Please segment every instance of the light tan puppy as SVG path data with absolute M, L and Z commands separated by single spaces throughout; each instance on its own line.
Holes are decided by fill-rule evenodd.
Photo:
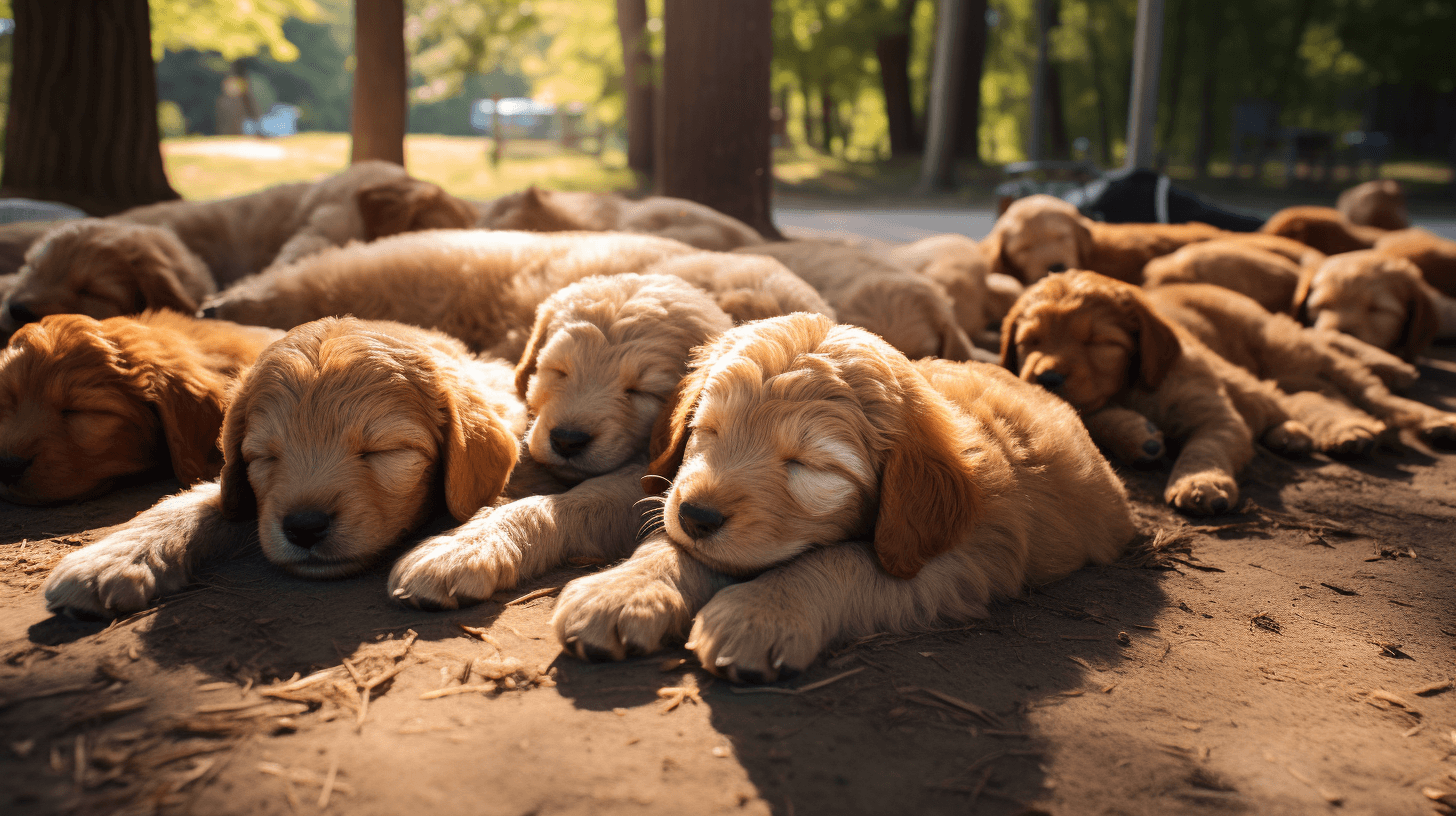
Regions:
M 633 201 L 612 193 L 550 191 L 532 186 L 523 191 L 505 196 L 483 205 L 478 226 L 502 230 L 551 231 L 615 231 L 651 234 L 674 239 L 703 250 L 722 251 L 763 242 L 763 237 L 747 224 L 704 205 L 685 199 L 659 196 Z
M 1053 196 L 1038 194 L 1015 200 L 999 218 L 981 245 L 994 273 L 1003 273 L 1029 284 L 1051 273 L 1073 269 L 1091 270 L 1126 282 L 1141 283 L 1143 267 L 1153 258 L 1170 253 L 1187 244 L 1218 237 L 1224 232 L 1205 224 L 1111 224 L 1094 221 L 1082 215 L 1074 205 Z
M 85 500 L 105 492 L 123 480 L 170 470 L 184 485 L 216 477 L 223 461 L 217 446 L 226 393 L 236 378 L 281 332 L 161 311 L 99 321 L 83 315 L 53 315 L 23 327 L 0 354 L 0 498 L 17 503 L 38 504 Z
M 451 608 L 479 601 L 578 556 L 614 559 L 629 554 L 641 525 L 641 490 L 649 433 L 685 373 L 691 350 L 729 329 L 731 320 L 706 293 L 671 275 L 625 275 L 584 279 L 558 292 L 540 306 L 528 346 L 516 371 L 517 388 L 533 416 L 525 447 L 532 461 L 571 489 L 552 495 L 525 498 L 477 515 L 457 529 L 424 542 L 395 564 L 389 589 L 399 601 L 428 608 Z
M 1163 495 L 1170 505 L 1190 514 L 1224 513 L 1238 505 L 1237 472 L 1253 457 L 1252 437 L 1259 436 L 1274 449 L 1294 454 L 1308 449 L 1309 433 L 1282 408 L 1276 390 L 1215 355 L 1194 338 L 1160 318 L 1139 288 L 1092 272 L 1077 270 L 1048 277 L 1029 288 L 1002 325 L 1002 364 L 1026 381 L 1040 384 L 1067 400 L 1083 417 L 1095 437 L 1123 456 L 1156 438 L 1137 421 L 1150 421 L 1156 430 L 1184 442 Z M 1113 438 L 1104 442 L 1104 433 L 1122 434 L 1139 430 L 1143 435 L 1133 439 Z
M 1415 228 L 1387 233 L 1376 242 L 1375 248 L 1383 254 L 1408 260 L 1419 267 L 1426 282 L 1447 297 L 1456 297 L 1456 241 L 1439 237 L 1423 229 Z
M 958 324 L 973 341 L 989 326 L 999 323 L 1006 310 L 997 308 L 1003 299 L 994 297 L 988 284 L 989 265 L 979 245 L 973 240 L 961 235 L 947 234 L 929 237 L 909 244 L 890 248 L 885 254 L 890 261 L 923 275 L 941 286 L 951 299 Z
M 774 257 L 820 292 L 841 322 L 869 329 L 912 359 L 934 356 L 957 361 L 972 360 L 977 352 L 957 320 L 948 294 L 936 283 L 871 252 L 836 243 L 804 240 L 768 243 L 742 248 L 736 252 Z
M 1260 228 L 1260 232 L 1291 238 L 1314 248 L 1327 255 L 1332 255 L 1370 248 L 1386 231 L 1382 229 L 1354 224 L 1333 208 L 1313 206 L 1294 206 L 1278 211 Z
M 1217 239 L 1185 246 L 1172 254 L 1153 259 L 1144 269 L 1144 288 L 1151 289 L 1165 284 L 1182 283 L 1207 283 L 1237 292 L 1252 298 L 1270 312 L 1286 312 L 1292 309 L 1294 295 L 1300 280 L 1300 267 L 1281 255 L 1265 251 L 1242 242 Z
M 654 443 L 653 476 L 671 480 L 656 529 L 626 563 L 572 583 L 563 591 L 552 622 L 563 647 L 584 659 L 609 660 L 652 651 L 685 634 L 705 669 L 739 682 L 768 682 L 798 674 L 833 640 L 982 615 L 988 601 L 1115 557 L 1136 532 L 1122 487 L 1067 405 L 986 364 L 926 360 L 913 364 L 880 339 L 857 327 L 839 326 L 820 316 L 794 315 L 738 326 L 701 351 Z
M 1390 351 L 1407 360 L 1413 360 L 1422 353 L 1441 332 L 1441 316 L 1437 304 L 1445 299 L 1422 280 L 1421 271 L 1408 260 L 1365 249 L 1332 256 L 1317 267 L 1305 270 L 1294 296 L 1294 317 L 1301 322 L 1316 328 L 1346 333 L 1374 346 Z
M 136 611 L 184 585 L 205 561 L 225 556 L 255 539 L 268 559 L 296 576 L 328 578 L 352 574 L 374 563 L 440 506 L 462 522 L 500 495 L 517 459 L 517 436 L 524 426 L 524 412 L 511 387 L 509 366 L 473 359 L 457 340 L 415 327 L 347 318 L 322 320 L 298 328 L 265 350 L 240 384 L 225 417 L 221 440 L 224 462 L 220 479 L 162 501 L 111 535 L 64 558 L 45 583 L 48 608 L 79 615 L 119 616 Z
M 1390 230 L 1403 230 L 1411 225 L 1403 191 L 1399 182 L 1391 179 L 1382 179 L 1365 182 L 1343 191 L 1337 199 L 1337 211 L 1352 224 Z

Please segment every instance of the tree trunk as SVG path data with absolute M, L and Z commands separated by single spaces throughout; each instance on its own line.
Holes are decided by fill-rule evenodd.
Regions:
M 1162 148 L 1160 155 L 1159 166 L 1165 166 L 1175 136 L 1179 110 L 1180 94 L 1183 79 L 1184 53 L 1186 49 L 1186 38 L 1191 10 L 1188 2 L 1179 2 L 1174 13 L 1174 35 L 1171 50 L 1172 62 L 1169 70 L 1168 85 L 1168 98 L 1165 109 L 1166 117 L 1163 121 Z
M 912 48 L 912 23 L 918 0 L 902 0 L 900 10 L 901 31 L 876 40 L 876 55 L 881 71 L 881 80 L 886 109 L 892 158 L 919 154 L 923 148 L 923 142 L 915 121 L 909 73 L 909 64 Z
M 657 192 L 697 201 L 743 221 L 770 238 L 780 238 L 771 216 L 772 173 L 770 64 L 772 55 L 771 0 L 666 0 L 664 10 L 663 101 L 659 111 L 664 124 L 657 154 Z
M 1060 71 L 1059 65 L 1050 62 L 1047 67 L 1046 84 L 1046 116 L 1048 136 L 1048 156 L 1054 159 L 1064 159 L 1070 157 L 1070 145 L 1067 132 Z
M 833 140 L 835 133 L 834 105 L 833 98 L 830 92 L 826 90 L 821 90 L 820 99 L 822 130 L 822 150 L 829 155 L 833 155 Z
M 926 132 L 926 145 L 917 192 L 921 194 L 954 189 L 956 185 L 954 170 L 955 130 L 961 98 L 959 85 L 962 78 L 961 66 L 963 58 L 962 16 L 967 13 L 968 0 L 940 0 L 938 14 Z
M 967 0 L 960 22 L 962 50 L 959 71 L 961 76 L 958 83 L 960 99 L 957 108 L 954 142 L 955 156 L 980 164 L 979 128 L 981 103 L 981 88 L 987 37 L 987 0 Z
M 627 162 L 630 169 L 643 177 L 650 177 L 653 171 L 654 146 L 652 57 L 648 47 L 646 28 L 648 16 L 645 0 L 616 0 L 618 26 L 622 45 L 627 127 Z
M 404 0 L 355 0 L 355 69 L 352 99 L 352 162 L 375 159 L 404 164 L 404 137 L 407 125 L 407 68 L 404 41 Z
M 116 0 L 102 4 L 89 0 L 13 0 L 14 28 L 12 77 L 0 195 L 64 202 L 96 215 L 108 215 L 135 206 L 179 198 L 167 180 L 160 152 L 155 68 L 151 54 L 149 9 L 146 0 Z
M 1097 30 L 1094 15 L 1094 5 L 1089 4 L 1087 8 L 1087 27 L 1085 35 L 1089 51 L 1089 71 L 1091 83 L 1094 91 L 1098 139 L 1099 159 L 1103 168 L 1110 168 L 1112 163 L 1111 152 L 1111 139 L 1107 107 L 1110 101 L 1104 76 L 1104 68 L 1100 42 L 1100 34 Z

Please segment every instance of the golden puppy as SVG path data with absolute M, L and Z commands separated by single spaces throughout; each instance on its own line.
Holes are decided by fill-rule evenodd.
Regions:
M 720 308 L 737 323 L 800 312 L 818 313 L 833 318 L 837 314 L 816 289 L 773 257 L 713 252 L 696 252 L 691 254 L 664 259 L 651 266 L 650 273 L 675 276 L 709 293 Z
M 937 283 L 868 251 L 835 243 L 805 240 L 768 243 L 741 248 L 738 253 L 764 255 L 775 258 L 819 291 L 841 322 L 868 328 L 912 359 L 934 356 L 959 361 L 972 360 L 977 352 L 957 320 L 949 296 Z
M 584 279 L 558 292 L 541 304 L 528 346 L 516 370 L 516 385 L 532 416 L 525 447 L 532 462 L 571 488 L 553 495 L 525 498 L 480 514 L 457 529 L 428 540 L 399 560 L 390 577 L 390 592 L 401 602 L 429 608 L 450 608 L 481 601 L 497 591 L 562 564 L 569 557 L 619 558 L 630 552 L 641 524 L 640 491 L 650 430 L 686 371 L 691 350 L 727 330 L 733 322 L 706 293 L 671 275 L 625 275 Z
M 1277 235 L 1293 239 L 1312 247 L 1327 255 L 1333 255 L 1372 247 L 1385 230 L 1351 223 L 1338 211 L 1332 208 L 1313 206 L 1296 206 L 1277 211 L 1260 229 L 1261 233 Z
M 361 187 L 354 195 L 362 223 L 363 240 L 370 241 L 396 234 L 434 229 L 462 229 L 474 227 L 480 215 L 474 204 L 451 195 L 435 184 L 406 176 Z
M 1386 179 L 1365 182 L 1343 191 L 1337 199 L 1337 211 L 1352 224 L 1390 230 L 1401 230 L 1410 227 L 1409 216 L 1402 188 L 1398 181 Z
M 220 479 L 164 500 L 106 538 L 64 558 L 44 586 L 49 609 L 84 615 L 123 616 L 182 586 L 204 561 L 225 555 L 255 536 L 266 558 L 290 572 L 313 579 L 350 575 L 374 562 L 441 505 L 458 521 L 468 519 L 500 494 L 517 459 L 517 433 L 524 428 L 524 412 L 510 388 L 511 369 L 503 363 L 476 361 L 457 340 L 415 327 L 347 318 L 321 320 L 295 329 L 263 352 L 240 384 L 227 410 L 222 432 L 223 466 Z
M 1315 449 L 1334 454 L 1355 455 L 1367 453 L 1378 442 L 1386 424 L 1411 431 L 1428 444 L 1449 445 L 1456 443 L 1456 415 L 1392 394 L 1369 361 L 1386 355 L 1373 347 L 1351 354 L 1351 342 L 1336 333 L 1302 327 L 1286 315 L 1272 314 L 1250 299 L 1204 284 L 1168 285 L 1148 292 L 1148 298 L 1160 315 L 1189 331 L 1220 356 L 1293 394 L 1291 414 L 1314 432 Z M 1389 360 L 1388 365 L 1400 366 L 1399 360 Z
M 546 191 L 532 185 L 523 191 L 505 196 L 483 205 L 477 225 L 500 230 L 551 231 L 615 231 L 651 234 L 674 239 L 703 250 L 722 251 L 763 242 L 763 237 L 747 224 L 704 205 L 685 199 L 659 196 L 633 201 L 612 193 Z
M 1227 232 L 1211 240 L 1226 244 L 1232 243 L 1279 255 L 1294 263 L 1301 269 L 1320 263 L 1325 259 L 1326 255 L 1318 250 L 1291 238 L 1265 233 Z
M 1016 200 L 1003 213 L 981 245 L 993 273 L 1003 273 L 1029 284 L 1051 273 L 1074 269 L 1087 269 L 1124 281 L 1140 284 L 1144 265 L 1153 258 L 1170 253 L 1187 244 L 1222 236 L 1224 232 L 1205 224 L 1112 224 L 1094 221 L 1082 215 L 1074 205 L 1053 196 L 1037 194 Z
M 171 201 L 135 208 L 109 218 L 61 224 L 38 240 L 29 252 L 19 280 L 0 311 L 0 335 L 8 335 L 23 324 L 48 314 L 75 312 L 102 318 L 160 307 L 193 313 L 207 295 L 275 262 L 285 263 L 328 247 L 368 237 L 355 197 L 360 188 L 392 181 L 411 182 L 399 165 L 375 161 L 358 163 L 339 174 L 317 182 L 278 185 L 253 194 L 206 202 Z
M 1086 563 L 1109 562 L 1136 533 L 1123 488 L 1067 405 L 987 364 L 925 360 L 915 364 L 869 332 L 811 315 L 792 315 L 737 327 L 700 351 L 667 419 L 654 434 L 651 491 L 671 480 L 655 530 L 626 563 L 567 585 L 552 621 L 563 647 L 582 658 L 606 660 L 654 650 L 692 629 L 687 641 L 707 670 L 740 682 L 764 682 L 796 675 L 834 640 L 982 615 L 989 601 L 1062 576 Z
M 1294 317 L 1305 325 L 1349 334 L 1369 344 L 1392 352 L 1407 360 L 1413 360 L 1422 353 L 1441 332 L 1441 317 L 1437 304 L 1444 298 L 1424 281 L 1420 270 L 1409 261 L 1372 250 L 1361 250 L 1332 256 L 1317 267 L 1305 270 L 1294 296 Z
M 1150 289 L 1171 283 L 1204 283 L 1216 285 L 1251 297 L 1270 312 L 1286 312 L 1292 308 L 1294 295 L 1300 280 L 1300 267 L 1281 255 L 1263 250 L 1242 242 L 1217 239 L 1186 246 L 1171 254 L 1154 259 L 1148 263 L 1144 271 L 1144 287 Z
M 973 240 L 962 235 L 946 234 L 929 237 L 909 244 L 890 248 L 885 254 L 893 262 L 925 276 L 941 286 L 951 299 L 957 322 L 973 341 L 991 325 L 998 324 L 1006 309 L 998 308 L 1002 299 L 993 296 L 988 280 L 989 265 L 979 245 Z
M 1439 237 L 1423 229 L 1415 228 L 1387 233 L 1376 242 L 1375 249 L 1383 254 L 1408 260 L 1419 268 L 1425 282 L 1447 297 L 1456 297 L 1456 241 Z
M 226 392 L 240 372 L 282 332 L 215 321 L 204 321 L 172 312 L 158 311 L 100 321 L 81 315 L 53 315 L 22 328 L 0 354 L 0 498 L 28 505 L 84 500 L 109 490 L 117 481 L 170 467 L 180 482 L 188 484 L 216 477 L 223 461 L 217 447 Z
M 1139 288 L 1092 272 L 1077 270 L 1048 277 L 1029 288 L 1002 325 L 1002 364 L 1028 382 L 1037 382 L 1062 397 L 1081 413 L 1099 442 L 1103 431 L 1118 433 L 1141 429 L 1131 419 L 1144 418 L 1163 433 L 1184 442 L 1163 495 L 1172 506 L 1191 514 L 1224 513 L 1238 504 L 1237 472 L 1253 456 L 1252 437 L 1257 434 L 1274 449 L 1294 454 L 1308 449 L 1309 433 L 1286 413 L 1274 389 L 1213 354 L 1194 338 L 1160 318 Z M 1120 455 L 1149 441 L 1146 437 L 1104 442 Z

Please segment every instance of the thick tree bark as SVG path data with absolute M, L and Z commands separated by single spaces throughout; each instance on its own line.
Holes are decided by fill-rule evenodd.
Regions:
M 664 9 L 663 104 L 658 110 L 663 123 L 657 154 L 657 192 L 697 201 L 741 220 L 773 239 L 780 237 L 771 217 L 772 172 L 770 63 L 772 54 L 771 0 L 666 0 Z
M 921 194 L 954 189 L 956 185 L 954 170 L 955 144 L 955 129 L 961 102 L 962 56 L 964 49 L 962 18 L 967 12 L 968 0 L 939 0 L 930 94 L 927 110 L 926 145 L 917 192 Z
M 876 56 L 880 67 L 882 89 L 885 102 L 892 157 L 898 157 L 919 154 L 923 148 L 923 140 L 915 118 L 909 72 L 909 65 L 912 48 L 912 23 L 918 0 L 901 0 L 900 13 L 900 31 L 878 39 L 876 45 Z
M 958 84 L 960 99 L 957 109 L 954 142 L 954 150 L 957 157 L 980 164 L 979 132 L 981 101 L 981 88 L 987 37 L 987 0 L 967 0 L 960 22 L 960 34 L 962 49 L 959 70 L 961 76 Z
M 355 69 L 352 99 L 352 163 L 375 158 L 404 165 L 404 137 L 407 126 L 407 67 L 404 42 L 404 0 L 355 0 Z
M 616 0 L 617 19 L 624 61 L 624 86 L 626 105 L 627 135 L 627 161 L 629 169 L 644 177 L 650 177 L 653 172 L 654 146 L 654 84 L 652 72 L 652 57 L 649 50 L 646 26 L 648 18 L 645 0 Z
M 146 0 L 114 0 L 102 4 L 89 0 L 12 0 L 15 23 L 12 78 L 0 195 L 64 202 L 96 215 L 108 215 L 131 207 L 179 197 L 167 180 L 160 153 L 155 68 L 151 55 L 149 11 Z

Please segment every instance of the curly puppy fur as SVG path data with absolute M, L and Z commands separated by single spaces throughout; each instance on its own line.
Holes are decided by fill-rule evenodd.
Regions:
M 1342 192 L 1337 201 L 1337 211 L 1352 224 L 1390 230 L 1402 230 L 1411 226 L 1404 194 L 1399 182 L 1391 179 L 1381 179 L 1361 183 Z
M 566 231 L 614 231 L 651 234 L 674 239 L 703 250 L 722 251 L 764 242 L 764 238 L 747 224 L 704 205 L 684 199 L 660 196 L 633 201 L 612 193 L 564 192 L 541 189 L 533 185 L 523 191 L 507 195 L 482 205 L 478 226 L 502 230 L 519 230 L 543 232 Z
M 1293 239 L 1312 247 L 1327 255 L 1331 255 L 1363 249 L 1369 249 L 1387 231 L 1374 227 L 1363 226 L 1351 223 L 1338 211 L 1332 208 L 1315 206 L 1296 206 L 1277 211 L 1260 229 L 1261 233 L 1277 235 Z
M 701 350 L 677 394 L 673 411 L 654 434 L 651 490 L 672 479 L 656 529 L 628 561 L 610 570 L 570 583 L 562 594 L 552 623 L 565 649 L 585 659 L 615 659 L 652 650 L 683 634 L 705 668 L 739 683 L 791 678 L 835 640 L 982 615 L 988 601 L 1115 557 L 1136 532 L 1122 487 L 1067 405 L 987 364 L 924 360 L 914 364 L 871 333 L 812 315 L 793 315 L 737 327 Z
M 1221 236 L 1224 232 L 1204 224 L 1112 224 L 1094 221 L 1083 216 L 1072 204 L 1052 196 L 1038 194 L 1015 200 L 999 218 L 981 245 L 993 273 L 1007 274 L 1027 284 L 1033 283 L 1048 274 L 1073 269 L 1091 270 L 1126 282 L 1141 283 L 1144 266 L 1153 258 L 1168 254 L 1188 244 Z
M 1317 328 L 1346 333 L 1376 347 L 1390 351 L 1407 360 L 1413 360 L 1427 349 L 1441 331 L 1441 317 L 1437 304 L 1445 299 L 1424 281 L 1420 269 L 1410 261 L 1372 250 L 1361 250 L 1328 257 L 1321 265 L 1304 271 L 1294 296 L 1293 316 L 1300 322 Z
M 742 248 L 736 252 L 772 256 L 819 291 L 841 322 L 866 328 L 912 359 L 934 356 L 957 361 L 974 359 L 976 350 L 957 320 L 950 297 L 939 284 L 869 251 L 831 242 L 803 240 L 770 243 Z
M 216 477 L 223 461 L 217 445 L 226 393 L 236 378 L 281 331 L 204 320 L 160 310 L 99 321 L 83 315 L 53 315 L 23 327 L 0 354 L 0 498 L 27 505 L 91 499 L 129 478 L 168 468 L 184 485 Z
M 465 521 L 500 495 L 517 459 L 517 436 L 524 428 L 525 414 L 511 387 L 512 372 L 504 363 L 477 361 L 453 338 L 411 326 L 346 318 L 321 320 L 296 329 L 264 351 L 239 385 L 225 416 L 222 433 L 223 464 L 220 479 L 163 501 L 108 537 L 65 558 L 47 580 L 45 592 L 49 608 L 87 615 L 115 616 L 135 611 L 184 585 L 197 566 L 256 538 L 266 558 L 289 572 L 314 579 L 352 574 L 374 563 L 441 505 L 458 521 Z
M 1267 310 L 1273 312 L 1287 312 L 1291 310 L 1294 296 L 1300 280 L 1300 266 L 1281 255 L 1263 250 L 1243 242 L 1216 239 L 1186 246 L 1171 254 L 1149 261 L 1144 272 L 1144 287 L 1150 289 L 1172 283 L 1207 283 L 1237 292 L 1252 298 Z

